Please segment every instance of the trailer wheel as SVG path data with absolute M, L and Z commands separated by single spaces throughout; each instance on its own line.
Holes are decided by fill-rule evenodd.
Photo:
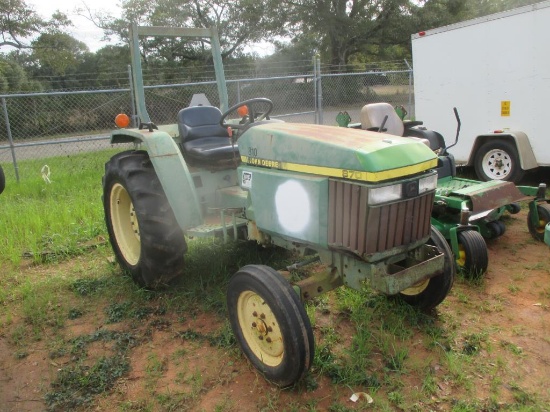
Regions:
M 434 308 L 443 301 L 451 289 L 456 272 L 456 268 L 452 252 L 444 236 L 432 225 L 431 228 L 431 236 L 428 243 L 438 248 L 444 255 L 444 268 L 442 273 L 419 283 L 411 287 L 400 292 L 400 296 L 404 301 L 413 306 L 423 310 L 428 310 Z
M 457 267 L 467 275 L 473 277 L 478 277 L 485 273 L 488 267 L 488 254 L 486 242 L 481 234 L 474 230 L 466 230 L 458 233 L 458 239 L 459 255 L 455 257 L 456 259 Z
M 138 285 L 152 289 L 164 286 L 182 275 L 184 267 L 184 256 L 186 245 L 183 233 L 178 224 L 147 154 L 143 151 L 125 151 L 115 155 L 106 163 L 103 181 L 103 204 L 109 237 L 116 259 L 125 271 L 129 273 Z
M 290 284 L 280 274 L 270 267 L 261 265 L 247 265 L 239 270 L 230 280 L 227 293 L 227 301 L 229 318 L 232 329 L 245 355 L 250 361 L 268 380 L 281 387 L 287 387 L 300 380 L 308 371 L 313 361 L 314 353 L 314 337 L 309 319 L 298 295 Z
M 5 187 L 5 175 L 2 167 L 0 165 L 0 194 L 4 191 Z
M 531 235 L 535 240 L 539 241 L 544 242 L 545 229 L 547 224 L 550 223 L 550 204 L 537 204 L 537 211 L 539 219 L 536 224 L 532 222 L 532 214 L 530 210 L 527 217 L 527 222 L 529 231 Z
M 484 181 L 493 180 L 504 180 L 514 182 L 518 182 L 523 176 L 524 172 L 521 168 L 518 152 L 515 145 L 505 140 L 490 140 L 481 145 L 477 151 L 474 160 L 475 171 L 478 178 Z

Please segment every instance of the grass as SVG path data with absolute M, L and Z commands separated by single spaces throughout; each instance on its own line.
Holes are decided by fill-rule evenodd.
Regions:
M 30 257 L 36 262 L 54 261 L 63 256 L 72 256 L 81 252 L 88 242 L 105 234 L 101 201 L 101 178 L 104 172 L 104 164 L 115 151 L 111 150 L 93 153 L 88 153 L 67 157 L 56 157 L 45 160 L 32 160 L 19 162 L 20 174 L 27 177 L 19 184 L 15 183 L 13 168 L 4 166 L 8 186 L 0 197 L 0 206 L 2 210 L 3 223 L 0 227 L 0 247 L 6 260 L 16 265 L 25 257 Z M 42 178 L 41 169 L 46 163 L 50 167 L 50 184 Z
M 8 342 L 10 363 L 43 362 L 44 384 L 41 397 L 47 410 L 107 410 L 135 411 L 204 410 L 229 411 L 241 410 L 241 399 L 230 394 L 248 394 L 253 386 L 255 410 L 338 411 L 367 410 L 379 411 L 414 410 L 490 411 L 543 410 L 550 393 L 534 394 L 514 372 L 512 362 L 521 362 L 530 355 L 515 339 L 530 335 L 522 326 L 514 326 L 510 336 L 502 337 L 502 328 L 476 326 L 480 318 L 507 310 L 511 299 L 523 291 L 528 272 L 514 275 L 508 289 L 488 297 L 482 279 L 458 278 L 450 297 L 433 313 L 423 313 L 365 287 L 361 292 L 342 287 L 308 302 L 305 307 L 314 327 L 316 350 L 313 365 L 307 378 L 292 388 L 280 390 L 266 383 L 244 359 L 226 318 L 225 294 L 229 275 L 248 263 L 259 263 L 281 268 L 294 262 L 294 256 L 279 249 L 259 249 L 251 243 L 224 243 L 207 239 L 190 240 L 184 277 L 172 289 L 156 292 L 140 289 L 111 262 L 111 247 L 100 240 L 106 238 L 101 201 L 101 175 L 109 152 L 48 160 L 52 183 L 47 185 L 38 174 L 20 185 L 9 185 L 0 198 L 4 219 L 0 232 L 3 274 L 0 292 L 0 336 Z M 350 403 L 349 396 L 355 392 L 366 392 L 375 400 L 373 404 Z M 542 286 L 538 297 L 546 310 L 550 297 L 550 288 Z M 20 165 L 30 170 L 39 170 L 43 163 L 33 161 Z M 130 398 L 127 387 L 141 382 L 141 390 Z M 525 270 L 547 270 L 547 264 L 532 264 Z M 250 378 L 240 393 L 235 382 Z M 207 407 L 201 406 L 211 396 L 216 398 Z M 480 395 L 478 389 L 485 384 L 488 393 Z

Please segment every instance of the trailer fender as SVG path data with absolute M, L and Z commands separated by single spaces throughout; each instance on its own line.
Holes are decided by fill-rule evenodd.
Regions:
M 480 147 L 482 145 L 489 140 L 494 139 L 513 141 L 517 149 L 521 167 L 524 171 L 538 167 L 538 164 L 528 137 L 523 131 L 511 131 L 504 133 L 491 133 L 479 135 L 475 138 L 474 144 L 470 153 L 467 165 L 473 167 L 475 155 Z
M 199 201 L 192 177 L 177 144 L 171 136 L 166 131 L 152 130 L 124 129 L 111 132 L 111 144 L 122 143 L 132 143 L 141 144 L 148 153 L 156 173 L 159 179 L 179 225 L 184 230 L 203 224 L 203 219 Z

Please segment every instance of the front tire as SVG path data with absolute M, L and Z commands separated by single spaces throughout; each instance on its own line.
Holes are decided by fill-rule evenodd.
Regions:
M 515 145 L 505 140 L 490 140 L 480 146 L 476 153 L 474 160 L 474 166 L 478 178 L 484 181 L 493 180 L 502 180 L 514 182 L 518 182 L 523 176 L 524 172 L 521 168 L 518 152 Z
M 531 235 L 536 241 L 544 242 L 544 238 L 546 226 L 550 221 L 550 204 L 537 204 L 537 211 L 539 218 L 537 223 L 532 223 L 532 214 L 530 210 L 527 217 L 528 228 Z
M 453 284 L 456 272 L 456 268 L 452 252 L 444 236 L 432 225 L 431 228 L 431 236 L 428 243 L 438 248 L 440 252 L 444 254 L 444 267 L 442 273 L 433 277 L 420 282 L 417 284 L 400 292 L 399 296 L 402 300 L 415 307 L 422 310 L 429 310 L 434 308 L 443 301 L 451 289 Z
M 474 277 L 478 277 L 485 273 L 488 267 L 488 254 L 486 242 L 483 237 L 479 232 L 472 230 L 467 230 L 457 233 L 459 250 L 459 256 L 456 256 L 457 267 L 467 275 Z
M 314 355 L 314 339 L 310 322 L 298 295 L 287 281 L 280 274 L 270 267 L 261 265 L 247 265 L 239 270 L 230 280 L 227 293 L 228 314 L 232 329 L 245 355 L 250 361 L 268 380 L 281 387 L 287 387 L 297 382 L 305 376 L 312 364 Z
M 103 181 L 103 203 L 106 223 L 110 240 L 116 259 L 125 271 L 129 273 L 138 285 L 152 289 L 158 288 L 166 285 L 183 274 L 186 245 L 183 233 L 178 224 L 152 165 L 146 152 L 142 151 L 125 151 L 114 156 L 106 163 Z

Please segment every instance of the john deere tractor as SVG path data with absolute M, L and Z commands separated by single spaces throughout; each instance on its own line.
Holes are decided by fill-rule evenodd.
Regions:
M 228 282 L 227 299 L 229 319 L 238 342 L 251 363 L 270 381 L 280 386 L 288 386 L 300 380 L 308 371 L 314 358 L 314 334 L 302 302 L 341 286 L 359 289 L 366 283 L 383 294 L 397 296 L 418 309 L 432 309 L 443 301 L 451 288 L 455 274 L 454 258 L 446 240 L 430 221 L 437 183 L 437 156 L 422 142 L 395 136 L 382 137 L 377 133 L 328 126 L 286 123 L 271 117 L 273 103 L 267 98 L 250 99 L 229 107 L 216 33 L 208 29 L 147 28 L 132 26 L 132 59 L 139 127 L 112 131 L 112 143 L 135 143 L 140 149 L 119 152 L 106 163 L 103 184 L 103 201 L 109 237 L 117 260 L 139 285 L 149 288 L 163 287 L 184 275 L 186 244 L 192 237 L 220 234 L 226 238 L 245 238 L 266 247 L 280 247 L 291 250 L 307 262 L 313 256 L 321 261 L 325 270 L 292 284 L 277 270 L 263 265 L 249 264 L 237 271 Z M 181 108 L 174 124 L 156 125 L 149 117 L 145 106 L 138 40 L 138 36 L 173 36 L 205 38 L 211 42 L 217 74 L 221 108 L 206 105 Z
M 404 136 L 423 142 L 438 155 L 438 181 L 431 222 L 447 239 L 455 256 L 458 267 L 468 274 L 479 275 L 486 271 L 488 264 L 488 254 L 485 239 L 494 239 L 504 234 L 506 227 L 501 218 L 506 211 L 513 214 L 521 211 L 519 202 L 527 201 L 529 209 L 527 220 L 528 230 L 537 241 L 544 241 L 545 227 L 550 221 L 550 201 L 546 195 L 546 184 L 542 183 L 537 187 L 517 186 L 511 182 L 496 180 L 483 182 L 457 177 L 454 157 L 447 150 L 458 142 L 460 127 L 458 111 L 454 109 L 458 127 L 455 142 L 447 146 L 441 133 L 425 128 L 422 121 L 403 121 L 407 111 L 401 106 L 394 109 L 389 103 L 373 103 L 364 105 L 361 111 L 361 123 L 350 123 L 351 119 L 347 113 L 338 113 L 337 122 L 342 126 L 369 131 L 374 131 L 390 135 Z

